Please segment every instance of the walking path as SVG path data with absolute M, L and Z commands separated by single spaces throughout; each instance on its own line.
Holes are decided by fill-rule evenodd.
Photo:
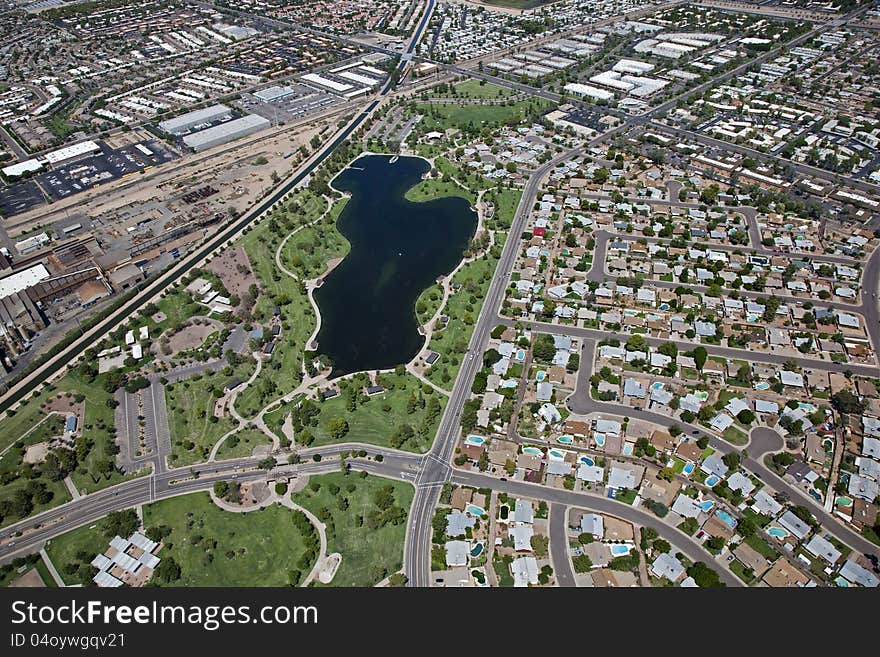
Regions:
M 41 548 L 39 552 L 40 555 L 47 568 L 58 586 L 59 587 L 66 587 L 66 584 L 60 575 L 45 549 L 46 548 Z
M 255 505 L 246 508 L 238 505 L 232 504 L 217 497 L 212 488 L 209 493 L 212 500 L 219 508 L 232 513 L 245 513 L 261 509 L 277 503 L 292 510 L 302 512 L 316 528 L 320 541 L 320 547 L 319 554 L 309 574 L 302 580 L 301 587 L 307 587 L 314 580 L 321 568 L 327 555 L 326 525 L 307 509 L 293 502 L 286 490 L 283 495 L 279 495 L 272 491 L 266 499 Z

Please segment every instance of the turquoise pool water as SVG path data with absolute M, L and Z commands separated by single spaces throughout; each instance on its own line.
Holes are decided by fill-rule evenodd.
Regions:
M 558 459 L 564 459 L 565 457 L 565 452 L 562 451 L 557 449 L 550 449 L 548 453 L 552 457 Z
M 483 544 L 481 543 L 477 543 L 470 551 L 471 558 L 472 557 L 476 557 L 480 555 L 482 553 L 483 549 Z
M 848 588 L 850 586 L 848 582 L 842 577 L 838 577 L 834 580 L 837 585 L 837 586 L 842 587 Z
M 715 502 L 711 500 L 702 501 L 699 505 L 702 510 L 706 512 L 707 512 L 712 509 L 715 504 Z
M 614 556 L 623 556 L 629 554 L 630 550 L 629 546 L 621 544 L 615 544 L 610 547 L 611 554 Z
M 465 442 L 470 445 L 481 447 L 484 444 L 486 439 L 484 437 L 477 435 L 468 435 Z
M 625 443 L 623 447 L 623 454 L 624 456 L 628 456 L 632 455 L 634 447 L 632 443 Z
M 690 476 L 694 472 L 695 468 L 695 463 L 688 461 L 684 466 L 683 471 L 683 475 Z
M 546 371 L 541 370 L 543 371 L 538 371 L 536 375 L 536 382 L 540 382 L 544 381 L 547 375 Z
M 467 513 L 477 517 L 480 517 L 486 514 L 485 510 L 475 505 L 469 505 L 466 509 Z
M 651 384 L 650 389 L 653 390 L 658 390 L 663 388 L 664 384 L 661 382 L 655 382 Z
M 715 515 L 720 519 L 731 529 L 735 528 L 737 524 L 736 519 L 726 512 L 720 509 Z
M 770 388 L 770 384 L 762 381 L 762 382 L 755 383 L 754 388 L 759 391 L 763 391 L 766 390 Z
M 525 354 L 526 354 L 525 350 L 521 349 L 519 349 L 516 353 L 515 359 L 519 361 L 523 361 L 525 358 Z
M 585 456 L 581 456 L 579 460 L 589 466 L 594 466 L 595 462 L 590 458 Z
M 558 442 L 562 444 L 572 444 L 574 440 L 571 436 L 564 435 L 557 438 Z
M 720 480 L 719 476 L 714 475 L 710 475 L 705 481 L 705 485 L 711 487 L 717 484 Z
M 661 303 L 659 307 L 659 309 L 664 311 L 669 310 L 670 307 L 668 303 Z
M 539 448 L 533 447 L 524 447 L 522 451 L 523 451 L 524 454 L 541 455 L 543 454 L 541 450 Z
M 773 526 L 775 527 L 770 527 L 767 531 L 768 534 L 777 538 L 783 539 L 789 536 L 789 532 L 783 528 Z
M 853 499 L 847 496 L 840 496 L 836 498 L 835 503 L 836 505 L 845 507 L 849 507 L 853 505 Z
M 594 434 L 594 439 L 596 443 L 599 447 L 603 447 L 605 444 L 605 438 L 604 434 L 601 434 L 598 433 Z

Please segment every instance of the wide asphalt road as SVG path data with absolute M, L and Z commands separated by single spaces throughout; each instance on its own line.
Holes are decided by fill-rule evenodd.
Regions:
M 568 491 L 520 481 L 505 481 L 480 473 L 455 470 L 452 479 L 453 483 L 480 488 L 487 488 L 519 497 L 544 500 L 553 505 L 582 508 L 614 516 L 639 526 L 651 527 L 693 561 L 701 561 L 714 568 L 718 573 L 722 581 L 729 586 L 744 586 L 743 582 L 730 572 L 720 561 L 716 561 L 691 537 L 681 532 L 676 532 L 674 528 L 652 514 L 602 496 L 581 492 Z M 555 542 L 551 539 L 551 546 Z

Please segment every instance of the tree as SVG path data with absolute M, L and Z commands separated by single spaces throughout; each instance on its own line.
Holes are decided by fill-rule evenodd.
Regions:
M 124 538 L 130 536 L 137 530 L 140 525 L 139 519 L 136 513 L 133 509 L 118 511 L 113 511 L 108 514 L 104 522 L 104 532 L 105 536 L 111 537 L 118 535 Z
M 848 390 L 842 390 L 835 393 L 831 396 L 831 403 L 838 412 L 846 414 L 860 414 L 864 412 L 865 406 L 863 402 L 854 394 Z
M 551 335 L 545 334 L 540 334 L 533 342 L 533 350 L 534 356 L 540 360 L 547 361 L 551 361 L 556 353 L 555 344 Z
M 693 356 L 696 366 L 698 370 L 702 370 L 707 360 L 708 356 L 707 350 L 701 346 L 697 346 L 693 351 Z
M 171 583 L 181 578 L 181 568 L 172 556 L 165 556 L 159 563 L 154 572 L 154 576 L 164 583 Z
M 333 440 L 341 440 L 349 431 L 349 423 L 343 418 L 337 418 L 339 417 L 331 419 L 328 423 L 328 430 Z
M 721 587 L 726 585 L 720 580 L 718 573 L 714 570 L 707 566 L 704 562 L 698 561 L 691 565 L 687 570 L 687 574 L 692 577 L 699 586 L 704 588 Z

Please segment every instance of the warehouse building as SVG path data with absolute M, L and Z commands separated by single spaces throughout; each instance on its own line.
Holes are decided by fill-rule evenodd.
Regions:
M 206 108 L 194 111 L 163 121 L 159 123 L 159 128 L 166 133 L 173 135 L 180 135 L 185 133 L 200 125 L 218 120 L 231 115 L 231 109 L 224 105 L 218 104 Z
M 254 114 L 250 114 L 243 117 L 197 132 L 187 135 L 183 139 L 185 144 L 197 152 L 203 151 L 214 146 L 220 145 L 254 133 L 269 127 L 271 122 L 264 117 Z

